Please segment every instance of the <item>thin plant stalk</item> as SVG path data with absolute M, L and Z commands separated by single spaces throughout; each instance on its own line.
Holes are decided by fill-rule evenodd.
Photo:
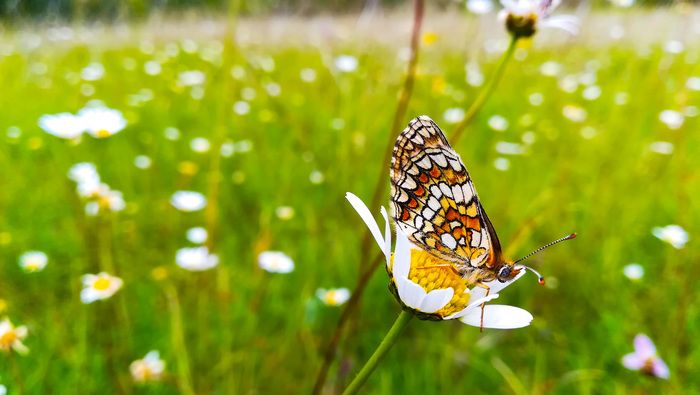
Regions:
M 179 389 L 182 394 L 191 395 L 195 394 L 192 383 L 191 372 L 189 360 L 189 355 L 185 341 L 185 337 L 180 304 L 176 289 L 173 285 L 169 283 L 165 285 L 165 292 L 170 315 L 171 333 L 171 341 L 176 360 L 177 372 L 177 380 Z
M 399 335 L 410 321 L 413 316 L 413 314 L 407 311 L 402 310 L 389 331 L 373 354 L 365 364 L 357 375 L 343 393 L 343 395 L 351 395 L 357 393 L 365 383 L 386 354 L 396 341 Z
M 360 273 L 357 284 L 343 310 L 338 321 L 324 353 L 323 360 L 315 381 L 313 392 L 316 395 L 320 394 L 326 379 L 330 366 L 334 359 L 337 346 L 347 321 L 358 304 L 362 294 L 377 265 L 378 259 L 372 259 L 368 266 L 370 234 L 366 233 L 361 243 Z M 415 80 L 420 44 L 420 34 L 425 8 L 424 0 L 414 0 L 414 16 L 411 36 L 410 55 L 405 79 L 401 91 L 393 119 L 388 141 L 385 150 L 383 164 L 389 162 L 395 137 L 393 132 L 398 130 L 404 119 L 413 90 Z M 374 207 L 380 204 L 385 189 L 386 181 L 385 177 L 386 167 L 382 164 L 372 199 L 372 206 Z
M 463 120 L 455 127 L 450 140 L 453 145 L 457 144 L 466 128 L 483 106 L 492 93 L 494 92 L 496 87 L 503 76 L 506 66 L 510 60 L 517 46 L 518 37 L 513 35 L 507 49 L 502 56 L 496 68 L 487 83 L 473 102 L 466 112 Z

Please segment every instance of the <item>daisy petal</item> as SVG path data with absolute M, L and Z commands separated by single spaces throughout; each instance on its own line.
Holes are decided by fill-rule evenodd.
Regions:
M 454 294 L 454 288 L 447 288 L 445 289 L 439 289 L 433 290 L 426 295 L 419 308 L 419 310 L 425 313 L 435 313 L 449 303 L 452 298 Z
M 385 220 L 385 250 L 383 251 L 391 251 L 391 244 L 392 240 L 391 233 L 391 228 L 387 213 L 385 208 L 382 205 L 381 209 L 381 213 Z M 387 256 L 386 262 L 388 267 L 390 260 Z M 388 256 L 389 255 L 385 253 L 385 255 L 387 255 Z
M 404 305 L 414 309 L 419 309 L 426 295 L 425 290 L 419 285 L 411 281 L 405 277 L 397 277 L 396 282 L 397 290 L 400 298 Z
M 664 361 L 659 358 L 654 358 L 652 362 L 652 371 L 655 376 L 660 378 L 667 379 L 670 377 L 670 371 L 668 367 Z
M 384 238 L 381 233 L 380 229 L 370 211 L 361 199 L 350 192 L 346 192 L 346 198 L 368 227 L 372 235 L 382 251 L 388 258 L 389 254 L 389 250 L 385 249 Z
M 634 345 L 635 351 L 641 358 L 646 359 L 650 358 L 656 355 L 656 348 L 655 346 L 649 337 L 643 334 L 638 334 L 634 340 Z
M 638 370 L 643 367 L 645 363 L 645 359 L 640 357 L 637 353 L 630 353 L 623 356 L 622 361 L 622 365 L 628 369 L 633 370 Z
M 480 327 L 498 329 L 512 329 L 525 327 L 531 324 L 533 317 L 527 310 L 511 306 L 503 305 L 488 305 L 484 307 L 483 324 L 481 318 L 481 309 L 472 309 L 465 316 L 460 319 L 463 323 L 473 326 Z

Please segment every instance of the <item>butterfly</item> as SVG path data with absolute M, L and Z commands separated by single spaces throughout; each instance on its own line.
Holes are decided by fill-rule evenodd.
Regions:
M 574 238 L 574 233 L 539 248 L 521 259 L 514 261 L 505 257 L 497 234 L 478 196 L 466 167 L 460 157 L 450 145 L 444 134 L 435 122 L 427 116 L 419 116 L 411 121 L 398 137 L 393 150 L 390 173 L 391 183 L 391 209 L 394 220 L 400 230 L 404 232 L 411 242 L 445 263 L 466 279 L 468 284 L 480 285 L 492 281 L 508 282 L 513 279 L 524 269 L 530 270 L 538 275 L 540 283 L 544 282 L 543 277 L 532 268 L 517 263 L 558 242 Z

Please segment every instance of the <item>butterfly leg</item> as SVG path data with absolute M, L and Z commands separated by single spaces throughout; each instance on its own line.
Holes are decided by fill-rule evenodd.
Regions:
M 414 270 L 430 269 L 439 268 L 447 268 L 453 270 L 456 274 L 460 274 L 462 273 L 451 264 L 436 264 L 434 265 L 428 265 L 416 267 L 415 266 Z
M 482 303 L 481 308 L 480 332 L 483 332 L 484 312 L 485 308 L 485 303 Z M 480 282 L 478 282 L 474 285 L 480 287 L 486 290 L 486 292 L 485 297 L 490 295 L 490 287 Z

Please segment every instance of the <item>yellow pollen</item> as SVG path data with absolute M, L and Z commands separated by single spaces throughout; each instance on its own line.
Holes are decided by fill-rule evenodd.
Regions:
M 109 137 L 111 134 L 108 130 L 102 129 L 95 132 L 96 136 L 100 138 Z
M 14 329 L 10 330 L 9 330 L 0 336 L 0 349 L 9 349 L 17 339 L 17 337 L 16 333 Z
M 108 289 L 110 285 L 110 280 L 106 278 L 102 277 L 96 280 L 93 284 L 93 288 L 100 291 L 103 291 Z

